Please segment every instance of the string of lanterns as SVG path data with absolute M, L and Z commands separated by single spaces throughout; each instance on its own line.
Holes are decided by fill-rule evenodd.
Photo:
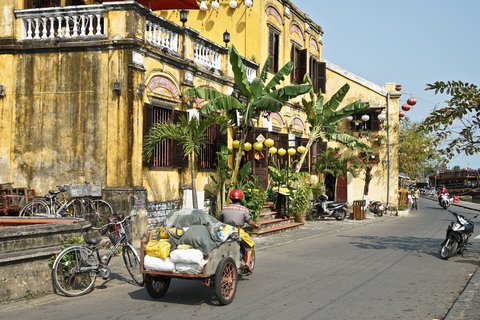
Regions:
M 218 0 L 213 0 L 210 5 L 211 9 L 215 10 L 219 10 L 220 4 Z M 202 0 L 200 3 L 199 10 L 204 11 L 208 10 L 208 6 L 206 1 Z M 235 9 L 238 5 L 238 1 L 236 0 L 230 0 L 228 4 L 231 9 Z M 253 0 L 244 0 L 244 5 L 248 8 L 252 7 L 253 5 Z
M 406 115 L 406 111 L 407 113 L 411 108 L 412 107 L 416 104 L 416 99 L 412 97 L 408 98 L 406 103 L 401 106 L 402 111 L 399 111 L 399 117 L 402 118 Z
M 306 151 L 305 147 L 301 145 L 296 148 L 291 147 L 287 150 L 283 148 L 278 148 L 274 146 L 274 139 L 269 138 L 261 142 L 255 142 L 253 145 L 249 142 L 245 142 L 243 146 L 243 150 L 247 152 L 253 149 L 258 152 L 264 148 L 264 146 L 268 149 L 268 153 L 272 155 L 277 154 L 280 156 L 283 156 L 288 153 L 289 156 L 293 156 L 297 153 L 302 154 Z M 237 150 L 240 146 L 240 143 L 237 139 L 232 142 L 232 147 Z

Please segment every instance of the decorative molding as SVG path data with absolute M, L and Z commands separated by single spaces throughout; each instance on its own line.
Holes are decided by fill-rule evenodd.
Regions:
M 297 126 L 301 129 L 298 131 L 303 132 L 305 128 L 305 126 L 304 122 L 300 117 L 296 116 L 291 120 L 290 125 L 293 130 L 294 125 L 295 126 Z
M 270 118 L 272 121 L 272 122 L 274 121 L 278 123 L 280 127 L 284 127 L 285 126 L 285 122 L 282 116 L 277 112 L 270 114 Z
M 164 76 L 158 75 L 156 75 L 151 78 L 148 82 L 147 86 L 151 92 L 166 96 L 170 96 L 174 98 L 178 97 L 180 95 L 180 91 L 176 83 L 170 79 Z
M 305 40 L 303 32 L 300 27 L 296 24 L 292 24 L 289 30 L 289 31 L 291 34 L 294 33 L 298 35 L 302 41 L 306 41 Z
M 310 37 L 310 46 L 313 47 L 316 51 L 317 54 L 319 51 L 319 49 L 317 41 L 314 37 Z
M 281 15 L 277 9 L 273 6 L 272 5 L 268 5 L 265 11 L 267 16 L 272 16 L 279 24 L 283 25 L 283 19 Z

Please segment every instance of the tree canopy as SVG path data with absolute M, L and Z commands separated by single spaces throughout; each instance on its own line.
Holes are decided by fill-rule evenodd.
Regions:
M 428 132 L 435 132 L 435 136 L 431 143 L 440 146 L 439 151 L 450 159 L 457 154 L 473 155 L 480 151 L 480 93 L 479 89 L 476 85 L 462 82 L 463 81 L 452 81 L 444 82 L 440 81 L 432 84 L 427 84 L 426 90 L 433 90 L 437 94 L 446 94 L 452 97 L 446 101 L 446 106 L 433 110 L 429 116 L 422 123 L 420 128 Z

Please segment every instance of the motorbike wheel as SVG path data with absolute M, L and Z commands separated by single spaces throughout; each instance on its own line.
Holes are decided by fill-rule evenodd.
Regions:
M 347 214 L 347 209 L 345 208 L 339 208 L 341 209 L 337 209 L 334 214 L 335 218 L 337 221 L 341 221 L 344 220 Z
M 382 217 L 384 213 L 382 209 L 378 209 L 377 214 L 378 217 Z
M 310 221 L 316 220 L 316 214 L 317 210 L 313 208 L 312 208 L 308 211 L 306 219 Z
M 455 255 L 458 247 L 458 243 L 454 240 L 453 239 L 449 239 L 445 245 L 441 247 L 440 252 L 440 257 L 441 259 L 446 260 L 451 257 Z

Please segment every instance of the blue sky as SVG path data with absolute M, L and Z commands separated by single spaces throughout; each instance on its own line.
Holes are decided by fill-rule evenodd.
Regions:
M 426 84 L 438 81 L 459 80 L 479 85 L 480 65 L 480 20 L 477 16 L 480 12 L 480 1 L 476 0 L 406 0 L 396 1 L 374 0 L 344 0 L 340 1 L 312 0 L 292 0 L 292 2 L 305 12 L 318 24 L 323 28 L 323 58 L 343 68 L 379 85 L 383 85 L 387 82 L 394 82 L 402 84 L 401 106 L 411 95 L 417 99 L 417 104 L 406 114 L 412 121 L 420 121 L 436 107 L 443 107 L 446 96 L 435 95 L 429 91 L 425 91 Z M 480 155 L 469 157 L 462 155 L 454 157 L 450 162 L 451 167 L 456 165 L 480 168 Z

